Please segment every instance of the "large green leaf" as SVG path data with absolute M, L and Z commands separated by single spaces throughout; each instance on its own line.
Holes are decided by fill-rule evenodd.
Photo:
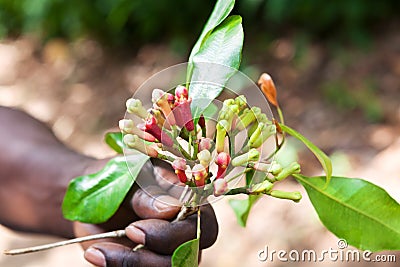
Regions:
M 171 259 L 172 263 L 172 267 L 197 267 L 198 265 L 199 240 L 197 237 L 196 239 L 194 239 L 184 243 L 177 248 L 174 252 Z
M 193 59 L 194 55 L 198 53 L 202 45 L 205 40 L 215 27 L 222 23 L 232 10 L 235 4 L 235 0 L 218 0 L 208 20 L 203 29 L 202 33 L 193 47 L 188 61 L 187 78 L 187 84 L 190 80 L 192 75 L 193 69 Z
M 326 185 L 328 184 L 331 178 L 332 174 L 332 164 L 330 158 L 322 151 L 309 140 L 295 130 L 285 125 L 281 124 L 279 124 L 282 130 L 292 136 L 296 138 L 305 144 L 310 150 L 317 158 L 321 164 L 325 172 L 326 176 Z
M 94 174 L 87 175 L 78 177 L 71 181 L 65 195 L 62 207 L 63 213 L 66 219 L 88 223 L 101 223 L 107 221 L 116 211 L 134 182 L 142 167 L 149 157 L 140 153 L 129 156 L 129 161 L 126 161 L 125 157 L 117 157 L 110 160 L 102 170 Z
M 248 217 L 251 210 L 251 209 L 258 199 L 259 199 L 260 195 L 249 195 L 244 199 L 238 200 L 234 199 L 230 200 L 229 203 L 235 214 L 237 218 L 237 221 L 240 226 L 245 227 L 247 222 Z M 259 173 L 256 173 L 255 170 L 248 170 L 245 175 L 246 181 L 246 186 L 248 187 L 253 183 L 257 183 L 261 182 L 260 177 L 257 177 Z M 262 178 L 266 177 L 264 175 Z
M 390 250 L 400 250 L 400 205 L 383 189 L 365 180 L 353 178 L 333 177 L 328 185 L 324 190 L 325 184 L 325 177 L 313 177 L 311 178 L 300 175 L 293 175 L 305 188 L 313 205 L 316 210 L 321 221 L 330 231 L 340 238 L 345 239 L 347 243 L 360 249 L 373 251 Z
M 123 136 L 121 132 L 110 132 L 105 135 L 105 142 L 116 152 L 120 154 L 123 154 L 123 146 L 124 148 L 123 141 Z
M 213 30 L 201 46 L 199 50 L 193 57 L 193 72 L 189 88 L 189 94 L 193 100 L 191 105 L 192 113 L 195 118 L 199 116 L 202 112 L 221 92 L 227 82 L 238 69 L 240 65 L 243 42 L 244 37 L 242 25 L 242 20 L 240 16 L 231 16 L 226 19 L 218 26 Z
M 258 200 L 261 195 L 248 195 L 246 199 L 240 199 L 242 200 L 234 199 L 229 200 L 229 203 L 233 210 L 237 218 L 237 221 L 240 226 L 245 227 L 247 222 L 248 217 L 252 207 L 257 200 Z
M 219 108 L 213 103 L 211 103 L 204 109 L 203 114 L 205 118 L 215 118 L 215 113 L 216 115 L 219 110 Z

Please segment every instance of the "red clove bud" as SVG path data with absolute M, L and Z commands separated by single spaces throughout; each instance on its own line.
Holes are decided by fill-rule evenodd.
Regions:
M 206 125 L 204 115 L 201 115 L 199 118 L 198 123 L 199 125 L 202 129 L 206 127 Z
M 182 158 L 177 158 L 172 162 L 172 166 L 179 179 L 182 183 L 186 183 L 187 181 L 187 177 L 185 172 L 186 168 L 186 160 Z
M 156 138 L 163 144 L 169 147 L 170 147 L 173 145 L 173 141 L 170 136 L 163 131 L 161 129 L 157 124 L 156 120 L 154 116 L 153 116 L 149 118 L 148 118 L 145 123 L 145 131 L 151 134 Z
M 173 113 L 176 119 L 176 124 L 180 127 L 186 126 L 185 127 L 189 132 L 194 130 L 194 124 L 190 107 L 191 101 L 191 99 L 181 98 L 180 100 L 175 102 L 175 108 L 173 109 Z
M 176 87 L 175 92 L 175 96 L 177 101 L 181 100 L 182 99 L 188 99 L 188 92 L 187 88 L 181 85 L 180 85 Z
M 218 168 L 217 172 L 216 179 L 221 178 L 223 178 L 225 175 L 226 170 L 230 162 L 230 158 L 231 159 L 228 153 L 224 152 L 221 152 L 217 155 L 215 163 L 217 164 Z

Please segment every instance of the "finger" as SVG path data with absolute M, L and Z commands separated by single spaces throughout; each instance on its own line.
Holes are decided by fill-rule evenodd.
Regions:
M 158 185 L 165 191 L 170 195 L 178 199 L 182 198 L 182 194 L 184 193 L 185 185 L 184 183 L 180 182 L 177 176 L 171 167 L 172 166 L 155 166 L 154 169 L 155 180 L 157 184 Z
M 179 199 L 185 187 L 185 184 L 181 183 L 175 173 L 170 164 L 158 159 L 151 159 L 152 167 L 152 173 L 146 172 L 147 176 L 143 175 L 138 176 L 136 180 L 138 184 L 139 184 L 141 188 L 146 188 L 153 185 L 157 185 L 166 192 L 167 192 L 175 198 Z
M 91 247 L 86 251 L 84 255 L 85 259 L 96 266 L 119 267 L 123 266 L 126 267 L 141 266 L 146 267 L 150 267 L 171 266 L 171 260 L 170 256 L 160 255 L 154 253 L 145 249 L 141 249 L 137 251 L 133 251 L 130 247 L 112 243 L 97 243 Z
M 164 220 L 154 219 L 143 220 L 135 222 L 126 228 L 127 237 L 133 241 L 133 242 L 142 244 L 152 251 L 162 254 L 172 254 L 175 249 L 181 244 L 195 238 L 197 229 L 197 213 L 183 220 L 175 222 L 169 222 Z M 201 229 L 200 248 L 203 249 L 212 245 L 216 240 L 218 232 L 218 226 L 214 212 L 210 205 L 201 207 Z
M 162 189 L 156 186 L 150 186 L 144 189 L 140 189 L 136 191 L 132 199 L 132 206 L 134 211 L 140 218 L 145 219 L 151 218 L 164 219 L 171 219 L 176 216 L 180 209 L 181 203 L 175 198 L 166 194 Z

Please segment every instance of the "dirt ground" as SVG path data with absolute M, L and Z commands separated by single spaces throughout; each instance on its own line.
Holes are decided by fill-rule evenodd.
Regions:
M 398 163 L 400 149 L 400 33 L 396 31 L 382 32 L 379 37 L 373 40 L 366 50 L 346 46 L 335 50 L 326 48 L 323 42 L 299 46 L 290 38 L 275 40 L 271 45 L 245 50 L 243 71 L 256 80 L 260 72 L 269 72 L 275 80 L 281 104 L 286 114 L 286 122 L 301 132 L 334 158 L 335 174 L 362 177 L 382 186 L 396 199 L 400 201 L 400 167 Z M 61 140 L 80 152 L 99 158 L 114 155 L 103 142 L 103 133 L 117 125 L 118 120 L 125 115 L 124 101 L 151 75 L 169 66 L 186 61 L 184 57 L 174 54 L 164 45 L 148 45 L 133 53 L 117 52 L 104 49 L 94 41 L 82 40 L 69 44 L 59 40 L 52 40 L 42 47 L 34 38 L 24 37 L 16 40 L 5 40 L 0 43 L 0 105 L 16 107 L 47 123 Z M 250 216 L 247 228 L 238 227 L 233 214 L 225 199 L 214 204 L 220 226 L 220 233 L 217 243 L 203 253 L 202 266 L 317 266 L 353 266 L 353 263 L 325 261 L 316 263 L 264 262 L 258 260 L 257 253 L 266 247 L 271 250 L 314 249 L 318 251 L 331 248 L 336 249 L 338 239 L 323 228 L 304 191 L 294 181 L 287 181 L 284 187 L 303 192 L 303 200 L 298 204 L 281 200 L 266 198 L 259 202 Z M 8 257 L 0 254 L 0 267 L 91 266 L 84 261 L 79 246 L 70 246 L 26 256 Z M 0 249 L 29 246 L 55 240 L 51 238 L 17 233 L 0 227 Z M 321 174 L 321 170 L 315 158 L 295 142 L 291 142 L 291 156 L 297 156 L 305 173 L 311 175 Z M 371 263 L 367 266 L 396 266 L 388 263 Z

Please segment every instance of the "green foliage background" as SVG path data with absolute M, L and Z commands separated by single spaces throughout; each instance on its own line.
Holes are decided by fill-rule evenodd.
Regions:
M 186 43 L 188 47 L 192 45 L 190 41 L 198 35 L 215 2 L 211 0 L 194 1 L 176 0 L 159 0 L 155 1 L 137 0 L 20 0 L 16 1 L 0 0 L 0 37 L 13 36 L 28 32 L 39 33 L 44 40 L 54 37 L 64 37 L 68 39 L 74 39 L 81 36 L 90 36 L 109 44 L 139 44 L 151 41 L 168 40 L 181 41 Z M 234 12 L 242 15 L 245 29 L 263 34 L 275 36 L 286 31 L 294 30 L 308 33 L 318 37 L 335 37 L 355 39 L 365 37 L 373 27 L 378 24 L 394 18 L 400 9 L 400 2 L 396 0 L 383 0 L 379 1 L 367 0 L 337 1 L 303 0 L 238 0 Z

